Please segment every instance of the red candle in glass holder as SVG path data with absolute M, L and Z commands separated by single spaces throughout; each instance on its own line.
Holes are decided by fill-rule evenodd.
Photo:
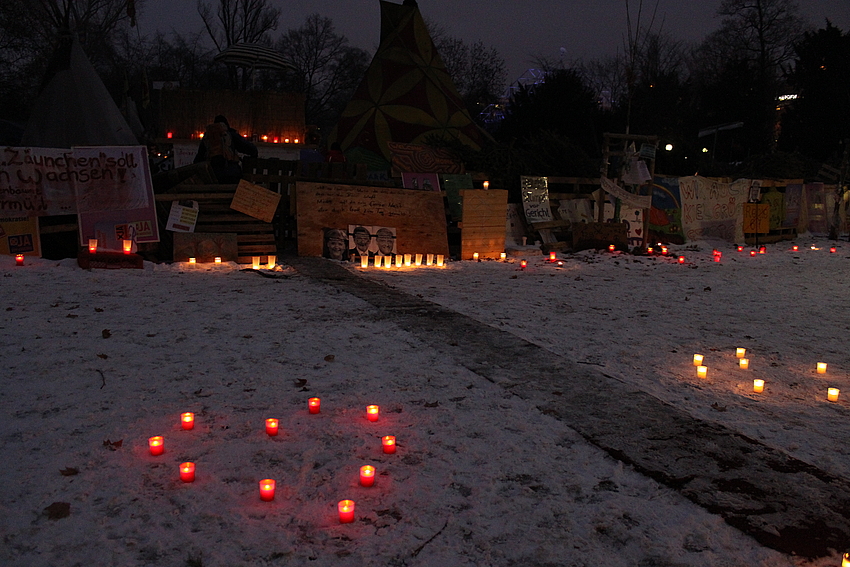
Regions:
M 164 440 L 162 436 L 155 436 L 150 438 L 149 439 L 149 445 L 150 455 L 155 456 L 162 455 L 164 451 Z
M 527 261 L 525 260 L 521 260 L 520 265 L 521 269 L 522 269 L 526 268 L 527 264 Z
M 739 245 L 738 247 L 737 245 L 737 250 L 740 252 L 744 250 L 744 247 Z
M 275 492 L 275 488 L 276 482 L 272 479 L 264 479 L 259 481 L 259 485 L 260 497 L 262 501 L 270 501 L 274 500 Z
M 265 422 L 266 433 L 270 436 L 275 436 L 278 434 L 279 426 L 279 420 L 274 418 L 268 418 Z
M 123 243 L 123 250 L 124 254 L 131 254 L 133 241 L 129 239 L 124 239 L 122 245 Z
M 549 257 L 549 261 L 551 262 L 555 262 L 557 259 L 556 252 L 550 252 Z
M 366 407 L 367 419 L 372 422 L 376 422 L 379 417 L 379 406 L 375 405 L 370 405 Z
M 320 397 L 309 398 L 308 402 L 309 414 L 320 414 Z
M 350 523 L 354 521 L 355 502 L 351 500 L 343 500 L 338 503 L 338 508 L 340 523 Z
M 181 414 L 181 421 L 182 429 L 187 430 L 191 430 L 194 428 L 194 424 L 195 418 L 194 413 L 188 412 Z
M 792 249 L 793 251 L 797 251 L 799 250 L 799 246 L 798 245 L 794 245 L 793 247 L 792 245 Z
M 751 250 L 750 252 L 750 256 L 756 256 L 756 252 L 755 250 Z
M 16 254 L 15 258 L 16 266 L 23 266 L 24 264 L 24 255 L 22 254 Z
M 180 477 L 183 482 L 188 483 L 195 481 L 195 464 L 191 462 L 185 462 L 179 465 Z
M 765 254 L 766 252 L 766 248 L 765 246 L 761 246 L 759 249 L 759 254 Z
M 364 465 L 360 467 L 360 484 L 365 487 L 370 487 L 374 485 L 375 475 L 375 467 L 370 465 Z
M 830 249 L 830 253 L 835 253 L 837 251 L 836 247 L 831 247 Z
M 615 251 L 615 247 L 616 248 L 614 244 L 610 244 L 608 248 L 611 252 Z
M 685 257 L 683 256 L 679 256 L 678 259 L 678 263 L 680 264 L 684 264 L 685 262 Z
M 396 440 L 395 436 L 384 436 L 382 439 L 382 443 L 383 453 L 388 454 L 394 454 L 396 451 Z

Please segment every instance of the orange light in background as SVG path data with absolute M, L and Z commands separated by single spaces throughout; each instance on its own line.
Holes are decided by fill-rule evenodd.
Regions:
M 268 135 L 263 135 L 262 138 L 263 141 L 266 142 L 268 141 Z

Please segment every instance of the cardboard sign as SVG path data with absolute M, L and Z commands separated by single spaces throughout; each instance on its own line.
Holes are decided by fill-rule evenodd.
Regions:
M 238 184 L 235 194 L 231 203 L 230 208 L 266 222 L 272 222 L 282 195 L 258 185 L 254 184 L 243 179 Z
M 323 234 L 327 227 L 346 227 L 354 225 L 392 227 L 396 229 L 396 253 L 428 253 L 448 255 L 448 244 L 444 206 L 441 192 L 351 185 L 298 182 L 296 186 L 296 197 L 298 253 L 303 256 L 321 256 L 323 251 Z
M 0 254 L 7 254 L 11 255 L 22 254 L 29 256 L 41 256 L 38 223 L 38 219 L 34 217 L 21 216 L 17 217 L 0 218 Z

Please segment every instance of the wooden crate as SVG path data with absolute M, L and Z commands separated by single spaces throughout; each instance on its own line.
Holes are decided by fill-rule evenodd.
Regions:
M 474 253 L 478 253 L 480 258 L 499 258 L 501 253 L 505 251 L 506 220 L 508 192 L 503 190 L 460 190 L 462 201 L 461 252 L 461 260 L 471 260 Z

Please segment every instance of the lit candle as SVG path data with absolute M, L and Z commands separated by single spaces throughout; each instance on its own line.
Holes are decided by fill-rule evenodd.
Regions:
M 196 264 L 196 258 L 194 257 L 190 257 L 188 261 L 189 264 Z
M 661 251 L 662 255 L 666 255 L 668 251 L 668 249 L 666 246 L 662 246 L 661 249 Z
M 276 256 L 274 255 L 269 255 L 267 259 L 268 259 L 267 265 L 268 269 L 273 269 L 276 265 Z
M 840 390 L 837 388 L 828 388 L 828 400 L 832 402 L 837 402 L 839 397 Z
M 615 251 L 616 248 L 614 244 L 610 244 L 608 248 L 611 252 Z
M 183 482 L 188 483 L 195 481 L 195 464 L 191 462 L 185 462 L 179 465 L 179 470 L 180 478 Z
M 124 254 L 130 254 L 132 251 L 132 247 L 133 241 L 129 239 L 124 239 L 123 242 L 123 250 Z
M 716 249 L 713 249 L 712 253 L 714 257 L 721 253 Z
M 262 501 L 273 501 L 275 494 L 275 488 L 276 482 L 272 479 L 264 479 L 259 481 L 259 485 L 260 497 Z
M 382 445 L 383 453 L 388 454 L 392 454 L 396 453 L 396 440 L 395 436 L 383 436 L 382 439 Z
M 187 430 L 191 430 L 194 428 L 194 424 L 195 418 L 194 413 L 187 412 L 181 414 L 181 421 L 182 429 Z
M 320 414 L 320 398 L 316 397 L 308 399 L 308 406 L 310 414 Z
M 379 405 L 369 405 L 366 409 L 367 415 L 367 419 L 372 422 L 376 422 L 379 417 Z
M 416 266 L 421 266 L 422 262 L 423 255 L 421 254 L 416 254 L 415 257 L 415 262 L 414 262 Z
M 274 418 L 269 418 L 265 420 L 265 425 L 266 433 L 270 436 L 277 436 L 279 429 L 279 420 Z
M 383 256 L 381 255 L 375 255 L 374 258 L 374 267 L 378 268 L 379 266 L 380 268 L 383 262 Z
M 521 260 L 520 264 L 520 268 L 523 269 L 525 269 L 527 265 L 527 261 L 525 260 Z
M 702 364 L 704 357 L 702 354 L 694 354 L 693 357 L 693 364 L 694 366 L 698 366 L 702 365 Z
M 684 264 L 685 262 L 685 257 L 683 256 L 679 256 L 678 259 L 678 263 L 680 264 Z
M 427 254 L 426 257 L 426 265 L 428 265 L 429 266 L 433 264 L 434 259 L 434 255 L 432 254 Z
M 649 254 L 653 254 L 654 250 L 653 247 L 648 247 L 647 249 L 647 253 Z
M 504 261 L 506 258 L 506 252 L 501 252 L 500 255 L 500 260 Z
M 412 254 L 404 254 L 404 263 L 407 267 L 411 266 L 412 260 Z
M 150 438 L 149 439 L 149 445 L 150 455 L 155 456 L 162 455 L 164 451 L 164 440 L 162 436 L 155 436 Z
M 402 267 L 403 263 L 403 257 L 401 254 L 397 254 L 395 258 L 395 266 L 398 268 Z
M 738 247 L 737 245 L 737 251 L 741 252 L 742 251 L 744 250 L 744 247 L 739 245 Z
M 830 253 L 835 253 L 836 251 L 836 247 L 830 247 Z
M 15 258 L 16 266 L 23 266 L 24 264 L 24 255 L 22 254 L 16 254 Z
M 825 374 L 827 370 L 827 363 L 823 362 L 818 362 L 817 365 L 816 370 L 818 374 Z
M 368 266 L 368 259 L 369 261 L 368 255 L 363 254 L 365 255 L 361 255 L 360 260 L 361 269 L 362 268 L 367 268 Z
M 355 505 L 354 501 L 350 500 L 343 500 L 338 503 L 338 507 L 339 517 L 340 523 L 352 523 L 354 520 Z
M 736 349 L 736 357 L 740 359 L 745 357 L 746 355 L 746 348 L 739 347 L 737 348 Z
M 474 261 L 478 261 L 479 259 L 479 254 L 480 253 L 477 252 L 473 253 L 473 259 Z
M 554 263 L 557 259 L 556 252 L 550 252 L 549 255 L 549 261 Z
M 440 267 L 444 266 L 444 255 L 437 255 L 436 258 L 436 264 L 439 268 Z
M 763 392 L 764 388 L 764 380 L 762 379 L 754 379 L 753 384 L 753 390 L 755 393 L 759 393 Z
M 370 487 L 374 485 L 375 475 L 375 467 L 370 465 L 365 465 L 360 467 L 360 484 L 365 487 Z
M 841 567 L 850 567 L 850 552 L 848 552 L 843 555 Z
M 215 257 L 214 262 L 217 264 L 221 264 L 222 262 L 222 258 L 220 257 Z
M 766 248 L 765 246 L 761 246 L 759 249 L 759 254 L 765 254 L 766 252 Z
M 253 256 L 252 259 L 252 269 L 257 270 L 260 268 L 260 257 L 258 256 Z
M 483 184 L 483 188 L 484 190 L 488 190 L 489 188 L 489 181 L 484 181 Z
M 697 366 L 697 375 L 699 378 L 703 378 L 703 379 L 707 377 L 707 367 L 702 365 L 698 365 L 700 366 Z
M 794 245 L 793 247 L 792 245 L 792 249 L 793 251 L 797 251 L 799 250 L 799 246 L 798 245 Z
M 751 250 L 750 252 L 750 256 L 752 257 L 756 256 L 756 252 L 755 250 Z
M 747 358 L 742 358 L 740 359 L 739 360 L 739 367 L 742 369 L 748 369 L 749 361 Z
M 90 254 L 91 253 L 95 253 L 97 249 L 98 244 L 98 240 L 96 239 L 89 239 L 89 243 L 88 245 Z
M 721 262 L 722 257 L 718 255 L 719 256 L 714 256 L 714 262 L 718 263 Z

